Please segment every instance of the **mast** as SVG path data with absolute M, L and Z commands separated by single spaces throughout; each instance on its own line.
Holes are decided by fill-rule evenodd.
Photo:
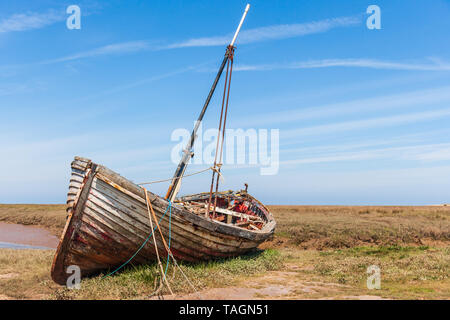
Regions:
M 195 140 L 197 136 L 197 132 L 215 90 L 224 68 L 233 51 L 228 48 L 233 48 L 235 42 L 244 20 L 251 5 L 247 4 L 244 12 L 237 29 L 231 42 L 229 46 L 227 46 L 226 52 L 217 74 L 208 95 L 198 118 L 192 131 L 191 136 L 186 147 L 183 151 L 184 152 L 179 164 L 176 170 L 166 195 L 165 198 L 171 201 L 175 199 L 181 185 L 181 181 L 190 159 L 193 155 L 192 150 Z

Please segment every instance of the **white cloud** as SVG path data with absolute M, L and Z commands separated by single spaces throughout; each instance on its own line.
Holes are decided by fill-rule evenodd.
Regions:
M 30 12 L 18 14 L 14 14 L 7 18 L 0 21 L 0 33 L 12 32 L 19 31 L 23 31 L 42 28 L 65 19 L 64 13 L 53 10 L 50 10 L 44 13 Z
M 340 18 L 335 18 L 306 23 L 293 24 L 275 25 L 245 30 L 240 32 L 237 42 L 241 44 L 246 43 L 250 43 L 271 40 L 283 39 L 324 32 L 335 28 L 351 26 L 362 23 L 359 18 L 351 17 L 338 17 Z M 196 47 L 213 46 L 226 45 L 231 41 L 233 34 L 229 34 L 224 36 L 219 36 L 195 38 L 161 47 L 160 49 L 165 49 L 189 47 Z
M 366 98 L 304 108 L 290 109 L 291 110 L 254 115 L 249 119 L 246 119 L 241 125 L 238 119 L 233 125 L 257 126 L 271 124 L 269 125 L 319 118 L 334 117 L 332 116 L 341 115 L 371 111 L 391 110 L 395 108 L 399 108 L 406 107 L 410 108 L 414 106 L 450 102 L 450 86 L 443 86 L 436 88 L 405 92 L 376 97 Z
M 94 94 L 81 97 L 76 101 L 84 101 L 100 97 L 117 93 L 153 82 L 168 78 L 193 70 L 200 66 L 204 65 L 206 63 L 202 63 L 202 64 L 190 66 L 165 73 L 149 77 L 135 81 L 113 87 L 106 90 L 97 92 Z
M 226 45 L 231 39 L 232 35 L 190 39 L 185 41 L 163 46 L 150 45 L 149 41 L 142 40 L 111 44 L 59 58 L 51 59 L 37 63 L 38 64 L 50 64 L 106 55 L 117 54 L 132 53 L 147 50 L 162 50 L 187 47 L 208 46 Z M 239 36 L 239 43 L 247 43 L 278 39 L 282 39 L 323 32 L 339 27 L 351 26 L 360 23 L 360 19 L 352 17 L 342 17 L 301 24 L 276 25 L 251 29 L 242 31 Z M 45 13 L 16 14 L 7 19 L 0 22 L 0 32 L 17 31 L 40 28 L 58 21 L 63 20 L 65 16 L 58 14 L 52 10 Z
M 258 28 L 242 31 L 239 37 L 239 43 L 249 43 L 277 39 L 281 39 L 305 35 L 315 33 L 324 32 L 337 27 L 350 26 L 359 23 L 360 19 L 349 17 L 343 17 L 302 24 L 278 25 Z M 231 40 L 232 34 L 227 36 L 196 38 L 165 46 L 151 46 L 149 42 L 144 40 L 119 43 L 108 45 L 71 55 L 41 62 L 40 64 L 49 64 L 74 60 L 105 55 L 116 54 L 131 53 L 146 50 L 162 50 L 187 47 L 225 45 Z
M 312 135 L 319 135 L 360 129 L 364 129 L 378 127 L 382 127 L 412 123 L 429 120 L 446 117 L 450 117 L 450 109 L 440 109 L 440 110 L 412 113 L 383 117 L 372 118 L 352 121 L 348 121 L 314 126 L 305 128 L 280 131 L 283 139 L 290 138 L 298 138 L 299 136 Z
M 430 63 L 418 63 L 402 62 L 386 61 L 374 59 L 354 58 L 356 59 L 332 59 L 314 60 L 281 64 L 276 63 L 274 64 L 252 65 L 237 65 L 233 70 L 240 71 L 262 71 L 286 69 L 308 69 L 334 67 L 346 67 L 367 68 L 378 69 L 399 70 L 422 71 L 450 71 L 450 64 L 445 62 L 435 60 Z
M 385 159 L 401 161 L 431 161 L 450 160 L 450 143 L 442 143 L 440 144 L 430 144 L 407 146 L 380 148 L 365 150 L 345 152 L 324 154 L 319 156 L 300 158 L 282 161 L 280 165 L 290 165 L 307 164 L 331 162 L 352 161 L 375 159 Z M 284 150 L 285 152 L 292 153 L 290 150 Z
M 147 41 L 129 41 L 131 42 L 126 42 L 107 45 L 101 47 L 71 55 L 60 58 L 40 62 L 40 64 L 49 64 L 61 62 L 65 62 L 85 58 L 100 56 L 105 55 L 117 54 L 130 53 L 141 51 L 149 48 L 149 45 Z
M 443 146 L 440 148 L 436 150 L 429 150 L 426 152 L 421 153 L 416 155 L 416 159 L 418 160 L 425 161 L 450 161 L 450 146 L 446 145 L 448 146 Z

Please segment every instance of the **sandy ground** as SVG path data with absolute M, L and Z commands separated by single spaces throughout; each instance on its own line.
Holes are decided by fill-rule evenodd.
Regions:
M 335 283 L 330 283 L 318 281 L 308 281 L 298 279 L 297 266 L 292 264 L 286 266 L 286 271 L 273 271 L 259 277 L 254 278 L 239 287 L 230 287 L 216 288 L 204 290 L 194 293 L 174 296 L 166 295 L 162 297 L 154 297 L 151 299 L 180 300 L 248 300 L 281 299 L 285 300 L 300 299 L 327 299 L 332 300 L 336 299 L 371 300 L 385 300 L 381 297 L 376 295 L 347 295 L 347 290 L 353 287 Z

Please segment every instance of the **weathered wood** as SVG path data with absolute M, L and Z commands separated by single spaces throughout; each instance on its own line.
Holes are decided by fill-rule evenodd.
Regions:
M 242 213 L 235 212 L 227 209 L 219 208 L 221 207 L 216 207 L 216 212 L 217 212 L 228 215 L 241 218 L 245 218 L 251 220 L 255 222 L 259 222 L 263 223 L 263 220 L 258 217 Z
M 72 164 L 72 175 L 70 180 L 68 196 L 69 216 L 52 265 L 52 277 L 57 283 L 64 284 L 68 276 L 65 271 L 70 264 L 77 264 L 81 269 L 83 277 L 108 268 L 113 269 L 129 259 L 149 236 L 151 231 L 144 192 L 142 188 L 103 166 L 94 164 L 87 159 L 76 157 Z M 267 210 L 267 221 L 261 230 L 250 230 L 197 215 L 177 203 L 172 204 L 171 215 L 167 210 L 170 202 L 148 191 L 149 198 L 166 239 L 169 235 L 169 219 L 171 224 L 171 249 L 174 256 L 178 259 L 192 262 L 242 254 L 256 247 L 274 233 L 275 222 Z M 145 263 L 155 260 L 156 254 L 152 241 L 148 241 L 131 263 Z M 161 236 L 158 231 L 155 235 L 159 254 L 163 257 L 167 255 Z M 225 217 L 231 217 L 230 213 Z

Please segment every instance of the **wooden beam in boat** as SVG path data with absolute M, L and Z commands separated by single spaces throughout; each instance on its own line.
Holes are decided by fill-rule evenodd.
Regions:
M 258 217 L 242 213 L 237 212 L 230 210 L 218 207 L 216 207 L 216 212 L 217 212 L 228 215 L 237 217 L 244 218 L 251 220 L 254 222 L 256 221 L 260 222 L 258 221 L 264 222 Z

